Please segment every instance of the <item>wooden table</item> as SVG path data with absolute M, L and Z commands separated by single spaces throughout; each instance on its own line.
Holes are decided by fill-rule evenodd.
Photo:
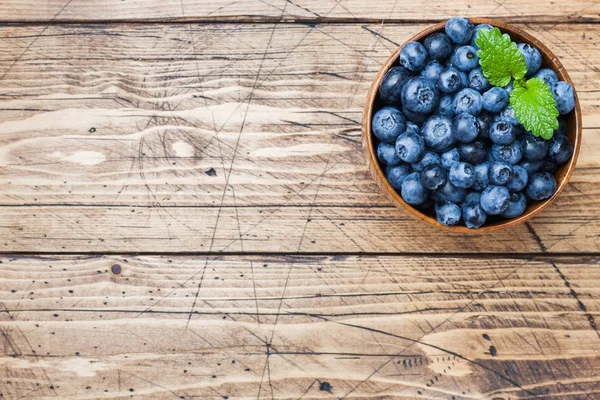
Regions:
M 0 282 L 0 399 L 416 399 L 600 399 L 600 267 L 600 47 L 600 2 L 593 0 L 560 1 L 472 0 L 466 5 L 454 1 L 270 0 L 1 0 L 0 5 Z M 536 35 L 562 59 L 576 84 L 585 118 L 583 147 L 572 182 L 557 202 L 529 224 L 491 235 L 467 236 L 439 231 L 409 218 L 379 195 L 362 156 L 360 125 L 366 92 L 381 64 L 403 40 L 432 23 L 458 14 L 506 19 Z

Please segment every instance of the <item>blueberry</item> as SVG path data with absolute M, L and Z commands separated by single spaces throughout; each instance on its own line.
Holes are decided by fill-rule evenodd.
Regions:
M 406 82 L 403 89 L 401 98 L 402 102 L 403 110 L 415 113 L 426 114 L 432 112 L 437 107 L 439 100 L 439 93 L 436 84 L 423 77 L 413 77 Z
M 452 58 L 452 62 L 455 67 L 459 70 L 463 72 L 468 72 L 479 65 L 479 57 L 477 54 L 477 50 L 472 46 L 467 46 L 458 47 L 453 53 Z
M 521 193 L 512 193 L 510 202 L 508 207 L 501 215 L 502 217 L 507 218 L 514 218 L 518 217 L 524 213 L 527 205 L 527 200 L 525 196 Z
M 530 176 L 539 171 L 542 167 L 544 163 L 542 160 L 530 161 L 525 160 L 519 163 L 518 165 L 524 169 L 527 173 Z
M 540 137 L 533 136 L 531 133 L 526 133 L 520 140 L 522 148 L 524 158 L 529 161 L 534 161 L 543 159 L 546 155 L 548 151 L 548 141 Z
M 481 112 L 478 116 L 478 120 L 480 127 L 479 132 L 480 130 L 480 138 L 485 139 L 489 139 L 489 130 L 493 122 L 493 119 L 491 115 L 485 112 Z
M 427 166 L 421 171 L 420 176 L 420 182 L 425 189 L 435 190 L 439 188 L 446 183 L 447 179 L 447 173 L 445 169 L 438 164 L 432 164 Z
M 552 70 L 547 68 L 543 68 L 536 72 L 533 76 L 533 78 L 536 78 L 544 80 L 551 88 L 553 84 L 554 84 L 558 82 L 558 77 L 556 73 Z
M 552 92 L 554 97 L 557 104 L 557 108 L 560 114 L 566 114 L 570 112 L 575 106 L 575 96 L 573 87 L 568 83 L 563 81 L 559 81 L 552 86 Z
M 472 23 L 470 23 L 468 19 L 463 17 L 454 17 L 447 21 L 445 28 L 446 33 L 454 43 L 461 44 L 465 44 L 469 42 L 473 34 L 474 28 Z
M 449 170 L 452 166 L 460 161 L 460 154 L 458 149 L 457 148 L 453 148 L 441 154 L 441 164 L 445 169 Z
M 430 61 L 421 72 L 421 76 L 432 81 L 433 82 L 437 84 L 438 77 L 439 75 L 445 68 L 443 65 L 436 61 Z
M 487 24 L 479 24 L 474 27 L 473 35 L 470 42 L 471 46 L 473 46 L 478 49 L 479 48 L 476 43 L 476 41 L 478 34 L 481 29 L 493 29 L 493 27 L 491 25 Z
M 430 35 L 424 39 L 423 44 L 432 60 L 442 61 L 448 58 L 452 51 L 452 42 L 448 35 L 441 32 L 437 32 Z
M 513 165 L 517 164 L 522 158 L 522 149 L 521 145 L 519 141 L 515 141 L 508 145 L 493 144 L 491 150 L 492 158 L 493 160 Z
M 434 192 L 434 199 L 438 203 L 449 202 L 457 204 L 461 203 L 464 199 L 466 195 L 466 189 L 455 187 L 448 179 L 445 184 L 439 188 Z
M 487 79 L 484 75 L 481 67 L 475 68 L 468 74 L 469 87 L 480 92 L 480 93 L 488 90 L 491 86 Z
M 479 204 L 480 202 L 481 191 L 469 191 L 462 202 L 461 201 L 461 206 L 468 204 Z
M 413 133 L 403 133 L 396 139 L 395 146 L 396 152 L 399 158 L 404 161 L 408 163 L 413 163 L 417 161 L 421 158 L 424 153 L 425 149 L 425 145 L 423 139 L 420 135 Z
M 508 164 L 503 163 L 499 162 L 492 162 L 489 167 L 488 174 L 489 179 L 492 185 L 505 185 L 510 182 L 513 176 L 513 171 L 512 167 Z
M 406 124 L 406 132 L 409 133 L 409 132 L 411 133 L 420 134 L 420 130 L 419 126 L 411 122 L 407 121 Z
M 489 136 L 491 140 L 495 143 L 500 144 L 509 144 L 513 142 L 516 138 L 516 134 L 515 130 L 511 124 L 505 121 L 501 120 L 493 123 L 489 131 Z
M 464 222 L 467 227 L 472 229 L 476 229 L 480 227 L 485 223 L 487 216 L 481 207 L 479 201 L 475 202 L 463 203 L 461 207 L 462 215 Z
M 453 185 L 460 188 L 468 188 L 472 186 L 475 182 L 475 174 L 474 169 L 472 165 L 464 162 L 460 162 L 453 165 L 449 171 L 448 178 Z
M 399 104 L 401 100 L 402 87 L 411 76 L 410 72 L 402 66 L 397 66 L 389 69 L 382 81 L 379 88 L 379 93 L 380 97 L 385 103 L 392 104 Z
M 495 113 L 499 112 L 505 108 L 508 104 L 509 99 L 508 94 L 504 89 L 497 87 L 493 87 L 487 91 L 483 94 L 482 99 L 483 108 L 488 111 Z
M 419 172 L 413 172 L 406 177 L 402 183 L 401 190 L 401 195 L 405 202 L 412 205 L 418 205 L 424 202 L 427 198 L 429 191 L 421 185 L 419 176 Z
M 469 143 L 464 143 L 459 146 L 460 159 L 470 164 L 475 165 L 482 163 L 486 159 L 487 153 L 487 148 L 483 141 L 477 140 Z
M 548 153 L 548 159 L 556 164 L 563 164 L 567 162 L 571 157 L 573 153 L 574 149 L 572 144 L 568 137 L 564 136 L 553 137 L 550 143 Z
M 469 83 L 468 76 L 466 72 L 459 71 L 459 75 L 461 84 L 461 89 L 463 88 L 467 88 L 469 87 Z
M 517 119 L 511 106 L 507 106 L 507 107 L 503 109 L 500 113 L 500 120 L 505 121 L 514 126 L 515 126 L 519 124 L 518 119 Z
M 400 134 L 404 132 L 406 128 L 406 121 L 404 115 L 396 108 L 390 106 L 386 106 L 376 112 L 373 118 L 372 125 L 373 134 L 380 140 L 384 142 L 394 142 Z
M 482 108 L 482 99 L 480 93 L 474 90 L 469 88 L 465 88 L 458 92 L 454 99 L 453 108 L 455 114 L 466 113 L 464 112 L 474 115 L 478 115 Z
M 489 176 L 489 172 L 490 162 L 485 162 L 474 166 L 475 180 L 474 184 L 472 186 L 473 189 L 480 191 L 484 190 L 490 183 Z
M 461 142 L 466 143 L 473 141 L 478 136 L 480 127 L 477 118 L 470 114 L 464 113 L 458 115 L 454 118 L 453 125 L 453 132 L 456 140 Z
M 526 43 L 521 43 L 517 45 L 517 46 L 521 53 L 523 54 L 527 68 L 527 75 L 529 76 L 535 74 L 540 69 L 542 62 L 542 57 L 540 51 L 536 48 Z
M 421 131 L 425 144 L 431 149 L 438 152 L 444 151 L 449 148 L 454 144 L 454 138 L 452 121 L 449 117 L 441 115 L 434 115 L 427 120 L 423 126 Z
M 509 96 L 514 89 L 514 79 L 511 78 L 510 82 L 503 88 Z
M 460 221 L 461 215 L 461 210 L 459 206 L 455 204 L 451 203 L 445 203 L 440 205 L 436 205 L 435 208 L 437 219 L 439 223 L 445 226 L 451 226 L 455 225 Z
M 542 165 L 538 172 L 545 172 L 549 173 L 554 174 L 558 167 L 556 163 L 547 158 L 543 160 L 542 161 Z
M 412 164 L 412 167 L 415 171 L 420 172 L 427 166 L 429 165 L 436 164 L 441 165 L 441 162 L 440 157 L 437 153 L 429 151 L 426 151 L 423 156 L 420 160 Z
M 419 71 L 423 69 L 427 63 L 428 59 L 428 54 L 426 49 L 421 43 L 417 42 L 409 42 L 401 49 L 399 59 L 400 64 L 409 70 L 414 72 Z
M 402 164 L 401 165 L 390 167 L 388 165 L 385 169 L 385 175 L 390 185 L 396 190 L 400 190 L 402 183 L 406 177 L 412 172 L 410 166 L 407 164 Z
M 550 197 L 555 193 L 557 186 L 554 176 L 546 172 L 536 173 L 530 177 L 529 182 L 526 188 L 526 194 L 530 199 L 537 200 L 542 200 L 546 199 Z
M 394 166 L 399 165 L 402 161 L 398 156 L 395 149 L 395 147 L 393 144 L 382 142 L 377 146 L 377 157 L 380 162 L 385 165 Z
M 439 90 L 445 93 L 453 93 L 459 90 L 462 86 L 461 77 L 458 70 L 452 67 L 448 67 L 442 71 L 439 75 L 437 82 Z
M 566 135 L 567 127 L 566 123 L 564 119 L 564 118 L 559 116 L 558 120 L 559 122 L 559 127 L 558 129 L 554 131 L 553 136 L 554 137 Z
M 518 165 L 515 165 L 511 168 L 513 169 L 512 174 L 512 178 L 506 186 L 509 191 L 514 192 L 518 192 L 524 189 L 528 182 L 528 174 L 526 170 L 522 167 Z
M 511 197 L 509 191 L 505 187 L 501 186 L 492 186 L 487 187 L 481 194 L 480 204 L 483 210 L 486 214 L 493 215 L 498 215 L 504 212 L 509 206 Z
M 421 113 L 409 111 L 408 109 L 404 109 L 403 112 L 407 120 L 413 124 L 414 125 L 420 125 L 427 119 L 428 115 L 428 114 Z
M 438 107 L 435 114 L 439 114 L 449 116 L 453 116 L 454 112 L 453 111 L 453 96 L 449 94 L 444 94 L 441 98 Z

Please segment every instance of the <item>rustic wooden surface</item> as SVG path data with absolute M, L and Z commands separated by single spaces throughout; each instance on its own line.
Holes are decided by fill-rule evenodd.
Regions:
M 600 257 L 600 104 L 599 1 L 426 1 L 143 0 L 0 0 L 0 207 L 0 399 L 330 399 L 600 399 L 599 266 Z M 458 14 L 508 19 L 538 37 L 559 56 L 576 84 L 584 115 L 584 139 L 577 169 L 570 185 L 556 203 L 528 224 L 492 235 L 472 236 L 443 233 L 409 218 L 379 195 L 367 171 L 360 141 L 360 124 L 366 92 L 379 67 L 400 42 L 428 24 Z

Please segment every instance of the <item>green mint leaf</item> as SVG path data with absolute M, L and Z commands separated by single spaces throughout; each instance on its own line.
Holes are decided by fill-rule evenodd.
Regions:
M 551 139 L 555 130 L 559 127 L 558 119 L 559 113 L 551 90 L 547 83 L 541 79 L 533 78 L 525 82 L 521 81 L 514 88 L 510 95 L 510 105 L 514 110 L 515 115 L 520 123 L 523 124 L 526 130 L 531 132 L 535 136 L 540 136 L 547 140 Z
M 493 86 L 503 87 L 509 84 L 511 77 L 522 80 L 527 72 L 527 68 L 523 54 L 519 50 L 516 45 L 507 34 L 503 34 L 497 27 L 492 29 L 480 29 L 476 42 L 480 49 L 477 53 L 480 58 L 480 64 L 483 70 L 484 75 Z

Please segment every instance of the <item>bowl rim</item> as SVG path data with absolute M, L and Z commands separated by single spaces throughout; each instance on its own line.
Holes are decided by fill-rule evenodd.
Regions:
M 518 217 L 505 220 L 493 225 L 484 225 L 477 229 L 468 228 L 464 225 L 448 226 L 440 224 L 437 220 L 405 202 L 392 186 L 388 182 L 376 156 L 374 148 L 374 139 L 371 129 L 371 124 L 375 102 L 380 84 L 388 70 L 394 65 L 399 57 L 400 50 L 408 43 L 412 41 L 419 41 L 433 33 L 441 30 L 445 27 L 447 20 L 435 24 L 417 33 L 401 44 L 386 61 L 379 71 L 369 90 L 364 110 L 362 128 L 363 144 L 367 153 L 370 170 L 379 187 L 395 206 L 407 210 L 412 217 L 443 229 L 470 234 L 478 234 L 496 231 L 518 225 L 536 216 L 551 204 L 561 193 L 567 185 L 575 169 L 582 141 L 582 118 L 579 100 L 575 87 L 568 73 L 561 62 L 548 47 L 530 34 L 521 29 L 503 21 L 494 19 L 477 17 L 467 19 L 474 24 L 489 24 L 511 34 L 517 34 L 533 44 L 546 57 L 550 60 L 552 70 L 557 73 L 560 79 L 569 83 L 574 88 L 575 96 L 574 120 L 575 124 L 575 131 L 573 143 L 574 151 L 568 164 L 565 174 L 557 184 L 557 188 L 552 197 L 539 202 L 530 210 Z

